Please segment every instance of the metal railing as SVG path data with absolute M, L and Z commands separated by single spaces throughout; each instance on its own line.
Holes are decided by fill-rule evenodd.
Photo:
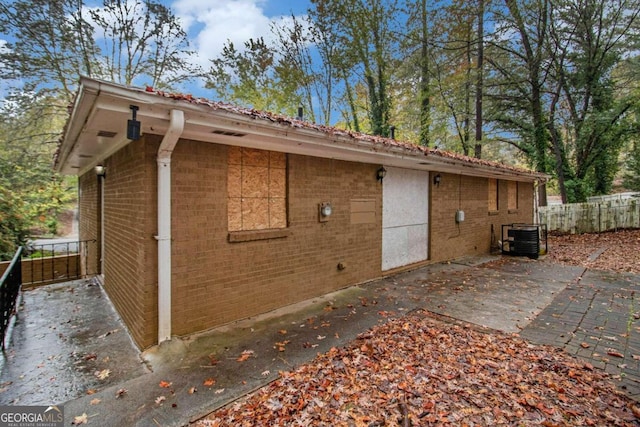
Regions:
M 25 246 L 22 258 L 22 284 L 28 286 L 48 284 L 79 279 L 97 274 L 97 241 L 93 240 L 55 242 L 43 244 L 32 244 Z
M 5 351 L 5 336 L 7 332 L 11 318 L 15 311 L 16 302 L 20 292 L 22 280 L 22 273 L 21 258 L 23 250 L 22 247 L 19 247 L 8 267 L 0 279 L 0 333 L 2 341 L 1 344 L 2 351 Z

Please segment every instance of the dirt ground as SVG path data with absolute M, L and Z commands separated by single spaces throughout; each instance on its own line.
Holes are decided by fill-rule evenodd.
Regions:
M 636 274 L 640 273 L 640 229 L 632 229 L 613 232 L 593 233 L 578 235 L 549 235 L 549 252 L 547 256 L 550 261 L 571 265 L 583 266 L 593 269 L 632 273 Z

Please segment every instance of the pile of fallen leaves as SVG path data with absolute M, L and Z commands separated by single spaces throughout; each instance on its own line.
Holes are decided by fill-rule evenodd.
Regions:
M 447 425 L 466 426 L 509 425 L 528 426 L 610 425 L 625 426 L 637 425 L 640 410 L 635 403 L 617 392 L 605 373 L 578 361 L 550 347 L 534 346 L 517 337 L 494 332 L 484 333 L 473 326 L 443 322 L 424 312 L 415 312 L 405 317 L 392 320 L 361 335 L 349 346 L 341 349 L 335 348 L 291 372 L 281 372 L 279 379 L 248 396 L 215 412 L 197 423 L 198 426 L 244 426 L 263 425 L 400 426 Z
M 640 229 L 624 230 L 612 232 L 577 234 L 571 235 L 550 235 L 548 241 L 549 246 L 548 259 L 554 262 L 587 267 L 592 269 L 607 270 L 640 274 Z

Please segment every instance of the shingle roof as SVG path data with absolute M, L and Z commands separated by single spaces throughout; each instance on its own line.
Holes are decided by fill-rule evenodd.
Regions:
M 348 137 L 354 140 L 366 142 L 375 145 L 400 148 L 415 153 L 420 152 L 427 156 L 436 156 L 442 158 L 465 163 L 521 173 L 536 175 L 541 179 L 548 178 L 545 174 L 498 162 L 467 156 L 449 151 L 422 146 L 411 143 L 374 135 L 367 134 L 309 122 L 275 113 L 237 106 L 222 102 L 195 97 L 189 94 L 175 93 L 157 90 L 147 86 L 146 91 L 162 97 L 203 106 L 207 106 L 215 110 L 220 110 L 236 114 L 241 114 L 258 120 L 262 120 L 289 126 L 293 128 L 308 129 L 317 131 L 332 136 Z

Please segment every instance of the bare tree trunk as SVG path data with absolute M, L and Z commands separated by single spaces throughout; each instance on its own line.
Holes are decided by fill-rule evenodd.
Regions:
M 430 140 L 430 96 L 429 75 L 430 67 L 428 43 L 429 38 L 427 20 L 427 0 L 421 0 L 422 29 L 421 40 L 421 53 L 420 64 L 421 70 L 420 93 L 420 99 L 421 103 L 420 110 L 420 131 L 419 144 L 425 146 L 429 146 Z
M 475 139 L 475 152 L 474 154 L 476 158 L 482 158 L 483 118 L 483 113 L 482 109 L 483 105 L 483 78 L 484 42 L 484 0 L 479 0 L 478 21 L 478 45 L 477 68 L 476 99 L 476 116 Z

